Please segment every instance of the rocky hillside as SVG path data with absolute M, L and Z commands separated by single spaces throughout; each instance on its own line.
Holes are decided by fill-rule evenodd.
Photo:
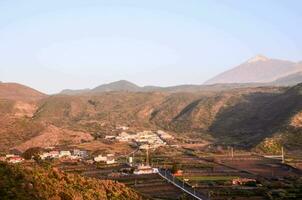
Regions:
M 243 145 L 248 145 L 248 146 L 261 143 L 265 138 L 269 138 L 278 135 L 282 136 L 284 144 L 291 148 L 301 148 L 302 146 L 292 143 L 295 141 L 290 141 L 287 134 L 296 135 L 298 140 L 301 136 L 297 135 L 297 132 L 300 128 L 299 114 L 302 110 L 302 105 L 301 101 L 302 97 L 301 93 L 302 85 L 298 85 L 288 89 L 281 93 L 254 93 L 244 96 L 243 99 L 234 105 L 223 109 L 209 128 L 210 132 L 223 141 L 227 141 L 228 143 L 232 143 L 236 142 Z
M 34 146 L 49 146 L 61 144 L 78 144 L 94 140 L 95 135 L 101 136 L 107 134 L 117 125 L 126 125 L 136 129 L 164 129 L 182 135 L 193 133 L 199 137 L 212 138 L 214 142 L 229 145 L 237 145 L 246 148 L 253 148 L 262 144 L 265 140 L 278 138 L 278 142 L 288 146 L 293 149 L 302 149 L 301 143 L 302 139 L 299 133 L 302 129 L 302 107 L 301 84 L 290 88 L 268 87 L 239 88 L 222 91 L 180 92 L 173 93 L 165 92 L 106 92 L 97 94 L 72 96 L 66 95 L 57 95 L 42 99 L 34 104 L 27 105 L 28 109 L 18 109 L 20 103 L 10 100 L 0 100 L 1 119 L 0 124 L 0 150 L 6 150 L 13 147 L 22 150 Z
M 107 180 L 100 180 L 82 177 L 78 175 L 64 173 L 55 168 L 47 169 L 47 170 L 34 164 L 25 166 L 26 165 L 11 165 L 0 162 L 0 195 L 1 199 L 6 200 L 12 199 L 17 200 L 117 200 L 115 199 L 124 200 L 141 200 L 142 198 L 135 192 L 128 188 L 123 184 Z

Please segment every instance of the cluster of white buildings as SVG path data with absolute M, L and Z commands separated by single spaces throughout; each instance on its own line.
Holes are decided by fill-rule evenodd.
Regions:
M 97 162 L 103 162 L 107 164 L 112 164 L 116 163 L 115 161 L 114 154 L 108 154 L 105 156 L 104 156 L 100 154 L 101 155 L 99 155 L 96 157 L 94 157 L 94 161 Z
M 45 152 L 39 155 L 42 160 L 54 158 L 54 159 L 59 158 L 79 159 L 85 159 L 89 156 L 88 155 L 87 151 L 83 150 L 74 149 L 72 152 L 68 150 L 55 151 Z
M 173 136 L 161 130 L 158 130 L 157 132 L 158 136 L 164 140 L 172 140 L 175 138 Z
M 39 155 L 42 160 L 49 159 L 61 159 L 59 158 L 74 160 L 85 160 L 89 159 L 89 157 L 88 152 L 84 150 L 75 149 L 71 151 L 67 150 L 60 150 L 62 151 L 57 150 L 53 150 L 46 152 L 44 152 Z M 91 163 L 96 162 L 102 162 L 108 164 L 112 164 L 116 163 L 114 154 L 108 154 L 104 156 L 103 155 L 99 155 L 93 158 L 93 160 L 89 160 L 87 161 L 91 161 Z M 8 154 L 8 155 L 1 157 L 0 156 L 0 161 L 2 161 L 10 163 L 19 163 L 25 161 L 23 160 L 25 159 L 20 156 L 12 154 Z
M 124 131 L 129 129 L 129 127 L 127 126 L 116 126 L 116 129 L 119 130 L 124 130 Z
M 151 166 L 147 165 L 140 165 L 134 170 L 133 174 L 138 175 L 149 174 L 158 173 L 158 169 L 156 168 L 152 168 Z
M 0 157 L 0 161 L 4 161 L 9 163 L 13 163 L 13 164 L 22 162 L 25 160 L 20 156 L 12 154 L 7 154 L 6 156 Z
M 158 148 L 158 147 L 166 145 L 166 143 L 161 136 L 161 135 L 156 132 L 150 131 L 143 131 L 135 134 L 130 134 L 126 132 L 123 132 L 116 137 L 117 140 L 121 142 L 133 142 L 133 141 L 139 144 L 140 148 L 141 149 L 145 149 L 149 148 L 154 149 Z

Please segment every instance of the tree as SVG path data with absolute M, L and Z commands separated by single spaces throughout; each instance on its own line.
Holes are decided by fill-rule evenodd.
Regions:
M 172 175 L 173 174 L 178 172 L 177 171 L 179 170 L 177 163 L 173 163 L 171 170 Z
M 35 157 L 39 156 L 39 155 L 43 150 L 42 148 L 38 147 L 32 147 L 34 148 L 30 148 L 25 151 L 22 155 L 23 158 L 29 160 Z

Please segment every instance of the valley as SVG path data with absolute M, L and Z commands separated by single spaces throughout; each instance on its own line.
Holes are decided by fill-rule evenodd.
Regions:
M 90 178 L 118 181 L 137 192 L 142 199 L 194 199 L 192 193 L 204 199 L 220 200 L 234 197 L 239 200 L 249 197 L 253 199 L 274 199 L 280 196 L 299 197 L 299 192 L 301 172 L 299 168 L 302 159 L 296 156 L 302 152 L 300 132 L 301 134 L 302 86 L 300 84 L 292 87 L 259 86 L 194 92 L 158 92 L 108 91 L 94 94 L 58 95 L 43 95 L 36 99 L 21 97 L 24 93 L 17 97 L 2 98 L 0 102 L 1 133 L 0 138 L 1 160 L 22 167 L 35 163 L 41 167 L 56 168 L 68 174 L 75 174 Z M 283 161 L 278 157 L 282 152 L 282 148 L 286 153 Z M 31 160 L 23 160 L 24 155 L 33 155 Z M 71 152 L 85 152 L 85 157 Z M 280 180 L 285 184 L 276 186 Z M 151 154 L 146 159 L 146 150 Z
M 132 0 L 56 0 L 40 1 L 36 0 L 18 1 L 0 0 L 0 200 L 302 200 L 302 29 L 299 25 L 302 21 L 302 1 L 296 0 L 245 0 L 154 0 L 150 1 Z
M 7 151 L 14 148 L 23 151 L 36 145 L 43 147 L 64 144 L 88 143 L 111 134 L 117 134 L 116 126 L 125 125 L 130 127 L 130 131 L 138 131 L 158 129 L 163 129 L 184 138 L 188 135 L 206 140 L 211 143 L 225 146 L 230 145 L 245 149 L 270 150 L 264 148 L 265 140 L 273 140 L 278 145 L 282 145 L 291 150 L 301 149 L 300 143 L 294 139 L 299 139 L 299 132 L 301 128 L 300 111 L 302 110 L 301 97 L 302 85 L 290 87 L 256 87 L 217 91 L 168 93 L 162 92 L 107 92 L 96 95 L 58 95 L 46 96 L 38 100 L 28 102 L 14 99 L 3 99 L 0 104 L 1 114 L 1 142 L 0 149 Z

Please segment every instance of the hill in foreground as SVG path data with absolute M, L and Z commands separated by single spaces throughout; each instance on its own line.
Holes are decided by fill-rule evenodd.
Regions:
M 128 188 L 123 184 L 114 181 L 106 180 L 100 180 L 82 177 L 78 175 L 64 173 L 56 169 L 49 169 L 47 170 L 39 166 L 32 164 L 31 166 L 15 165 L 11 165 L 0 162 L 0 196 L 2 200 L 8 200 L 12 199 L 17 200 L 118 200 L 141 200 L 142 198 L 135 192 Z

